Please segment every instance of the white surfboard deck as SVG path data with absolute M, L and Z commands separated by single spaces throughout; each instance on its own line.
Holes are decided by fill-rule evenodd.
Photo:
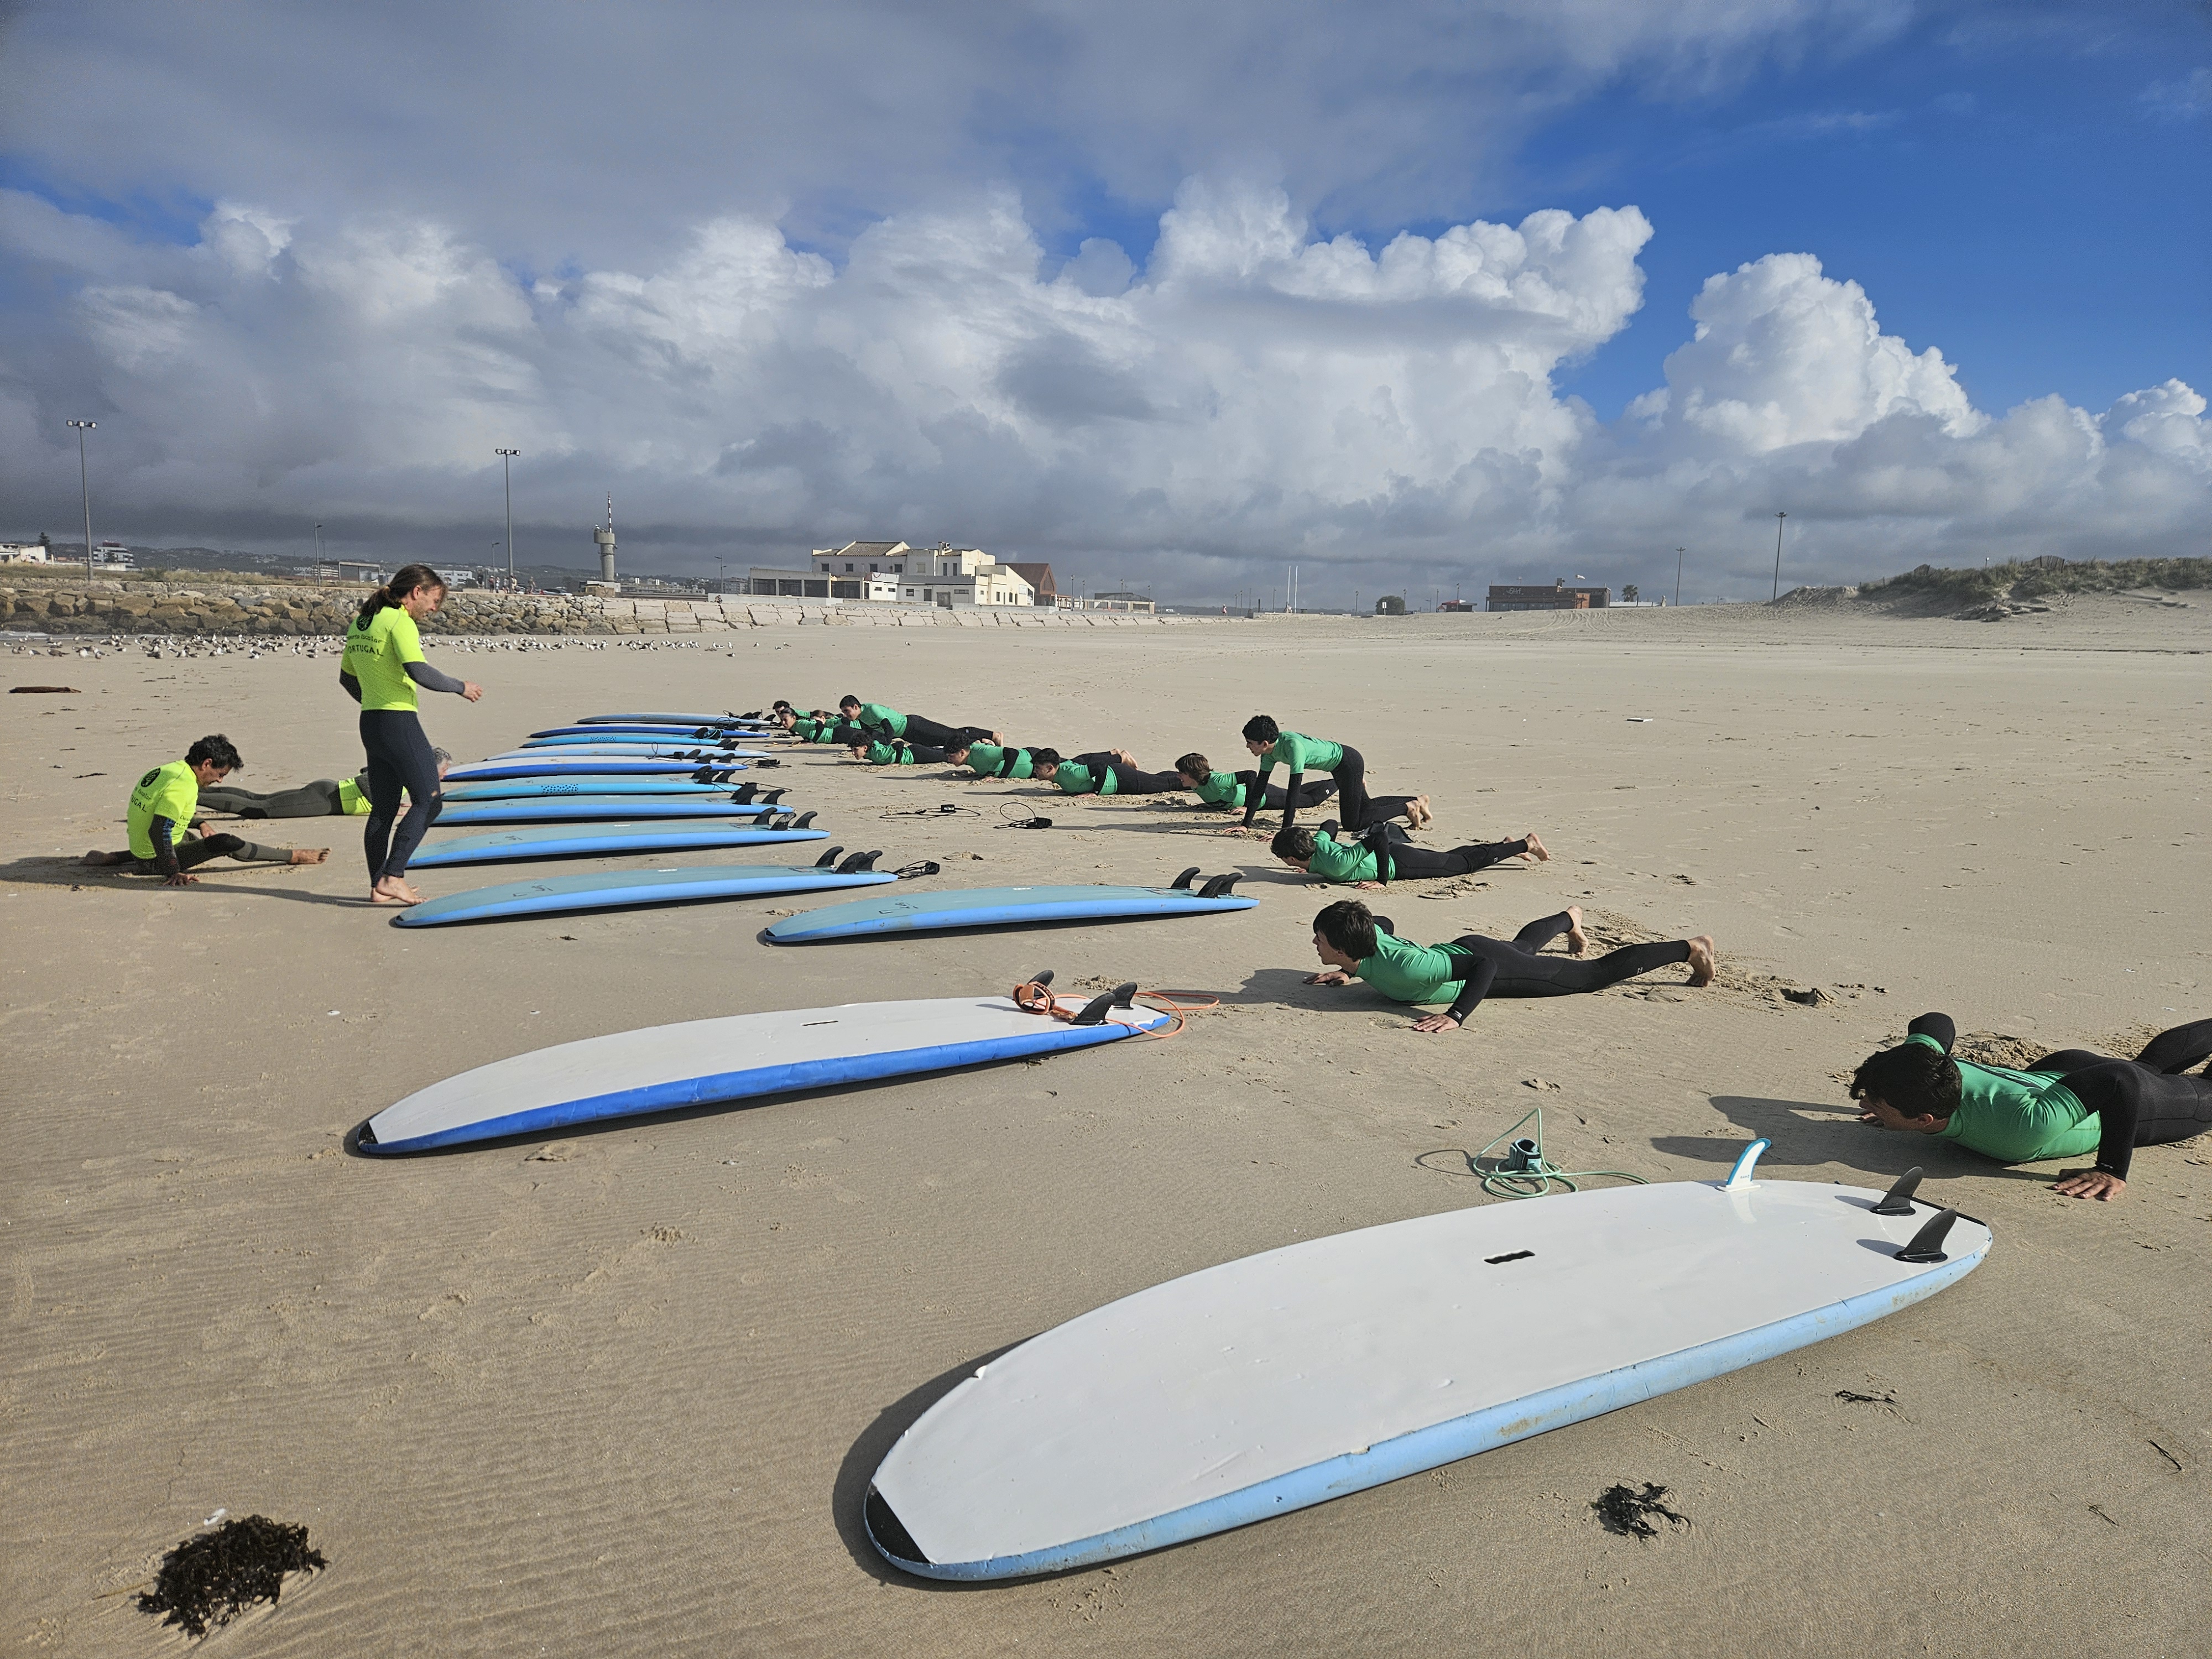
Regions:
M 552 1129 L 594 1121 L 848 1084 L 1092 1046 L 1156 1029 L 1171 1017 L 1143 1006 L 1115 1008 L 1103 1025 L 1078 1026 L 1021 1011 L 1006 996 L 866 1003 L 750 1014 L 639 1030 L 566 1043 L 484 1066 L 421 1090 L 370 1118 L 359 1141 L 365 1152 L 398 1153 Z M 1090 999 L 1066 995 L 1060 1003 L 1073 1012 Z
M 1911 1217 L 1872 1216 L 1881 1193 L 1809 1182 L 1753 1182 L 1741 1164 L 1741 1183 L 1667 1183 L 1498 1203 L 1312 1240 L 1210 1268 L 1131 1295 L 1031 1339 L 959 1383 L 902 1436 L 874 1475 L 866 1521 L 879 1551 L 908 1572 L 980 1580 L 1062 1570 L 1160 1547 L 1288 1512 L 1637 1402 L 1857 1327 L 1931 1295 L 1978 1265 L 1991 1242 L 1986 1227 L 1960 1218 L 1936 1265 L 1902 1263 L 1894 1254 L 1939 1208 L 1917 1202 Z

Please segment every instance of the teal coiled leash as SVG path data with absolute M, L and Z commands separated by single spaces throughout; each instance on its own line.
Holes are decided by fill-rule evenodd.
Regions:
M 1469 1172 L 1478 1176 L 1482 1191 L 1496 1198 L 1527 1198 L 1547 1195 L 1556 1186 L 1570 1193 L 1580 1191 L 1579 1182 L 1599 1177 L 1611 1177 L 1638 1184 L 1648 1184 L 1644 1177 L 1617 1170 L 1563 1170 L 1546 1158 L 1543 1152 L 1542 1111 L 1539 1106 L 1468 1158 Z M 1508 1148 L 1493 1168 L 1485 1171 L 1479 1162 L 1503 1144 Z M 1534 1120 L 1536 1129 L 1533 1137 L 1522 1137 L 1520 1132 Z

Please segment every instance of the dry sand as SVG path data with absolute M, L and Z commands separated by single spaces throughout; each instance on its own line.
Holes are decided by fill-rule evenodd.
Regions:
M 349 771 L 358 751 L 331 658 L 0 658 L 9 684 L 68 680 L 86 695 L 6 701 L 7 1149 L 0 1640 L 9 1653 L 139 1654 L 181 1644 L 120 1594 L 218 1508 L 307 1523 L 331 1567 L 215 1641 L 251 1654 L 2203 1652 L 2212 1634 L 2210 1152 L 2148 1149 L 2118 1204 L 2056 1198 L 2051 1166 L 2014 1170 L 1854 1123 L 1836 1077 L 1927 1008 L 2035 1044 L 2113 1043 L 2209 1012 L 2204 793 L 2212 613 L 2108 599 L 1997 625 L 1729 607 L 1571 617 L 1273 621 L 1091 635 L 791 629 L 693 648 L 436 657 L 490 687 L 480 706 L 430 698 L 433 737 L 467 756 L 585 712 L 869 696 L 1073 749 L 1122 744 L 1155 767 L 1195 746 L 1224 761 L 1251 711 L 1358 744 L 1376 788 L 1429 790 L 1440 843 L 1540 830 L 1558 860 L 1388 896 L 1405 931 L 1431 940 L 1583 904 L 1601 938 L 1717 934 L 1723 983 L 1690 993 L 1673 969 L 1593 998 L 1491 1004 L 1458 1036 L 1425 1039 L 1368 993 L 1304 988 L 1316 891 L 1182 807 L 1048 797 L 1049 832 L 999 830 L 997 808 L 1037 793 L 795 757 L 781 775 L 847 845 L 944 861 L 948 883 L 1164 878 L 1185 865 L 1245 868 L 1260 908 L 1221 919 L 775 951 L 754 941 L 776 901 L 408 933 L 360 907 L 356 822 L 276 825 L 337 848 L 324 869 L 223 870 L 188 891 L 70 868 L 64 856 L 115 844 L 129 782 L 206 730 L 227 730 L 263 787 Z M 1995 1227 L 1989 1263 L 1935 1301 L 1854 1334 L 1613 1415 L 1233 1534 L 1045 1582 L 948 1591 L 886 1573 L 856 1521 L 868 1472 L 915 1415 L 981 1358 L 1112 1297 L 1290 1240 L 1480 1200 L 1423 1153 L 1480 1146 L 1540 1102 L 1558 1161 L 1704 1179 L 1760 1133 L 1773 1178 L 1880 1184 L 1921 1161 L 1935 1193 Z M 348 1156 L 346 1130 L 404 1093 L 459 1070 L 565 1039 L 748 1009 L 1003 988 L 1046 964 L 1063 978 L 1207 989 L 1223 1000 L 1175 1040 L 391 1164 Z M 1618 1480 L 1664 1483 L 1691 1527 L 1645 1543 L 1602 1532 L 1589 1505 Z M 422 872 L 434 894 L 514 877 L 495 870 Z M 945 822 L 884 815 L 948 800 L 975 811 Z M 1812 1010 L 1778 1000 L 1785 985 L 1836 995 Z

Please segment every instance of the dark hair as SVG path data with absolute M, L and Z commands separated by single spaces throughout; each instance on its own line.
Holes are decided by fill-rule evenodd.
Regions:
M 787 700 L 776 699 L 772 705 L 772 711 L 778 713 L 787 713 L 793 711 L 793 707 Z
M 1056 750 L 1048 747 L 1032 749 L 1029 750 L 1033 770 L 1048 767 L 1055 767 L 1060 763 L 1061 757 Z
M 1364 903 L 1347 900 L 1336 902 L 1322 909 L 1314 919 L 1314 927 L 1333 947 L 1357 961 L 1364 961 L 1376 954 L 1376 921 Z
M 242 769 L 244 764 L 236 749 L 223 734 L 208 735 L 194 742 L 187 750 L 185 757 L 187 764 L 211 763 L 226 771 Z
M 426 586 L 445 591 L 447 581 L 432 568 L 421 562 L 403 566 L 384 586 L 371 593 L 357 611 L 357 623 L 365 626 L 380 611 L 398 605 L 407 596 Z
M 1212 770 L 1207 757 L 1194 751 L 1182 756 L 1175 763 L 1177 774 L 1202 782 L 1209 779 Z
M 1271 849 L 1277 857 L 1302 864 L 1310 860 L 1316 849 L 1316 838 L 1311 830 L 1292 824 L 1278 830 L 1272 840 Z
M 957 737 L 944 746 L 944 753 L 948 762 L 952 762 L 956 757 L 969 753 L 972 747 L 972 739 L 963 736 Z
M 1961 1099 L 1961 1079 L 1955 1062 L 1941 1050 L 1919 1042 L 1910 1042 L 1872 1054 L 1855 1070 L 1849 1091 L 1852 1099 L 1879 1098 L 1908 1118 L 1925 1115 L 1948 1120 L 1955 1111 Z
M 1280 735 L 1280 728 L 1272 717 L 1261 714 L 1255 716 L 1243 726 L 1242 736 L 1247 740 L 1267 744 L 1274 743 Z
M 848 694 L 840 699 L 838 706 L 841 710 L 848 706 L 857 708 L 863 706 L 862 702 L 856 695 Z

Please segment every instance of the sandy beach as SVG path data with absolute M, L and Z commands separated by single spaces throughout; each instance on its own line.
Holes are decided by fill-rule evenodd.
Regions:
M 1329 896 L 1176 797 L 1104 801 L 794 750 L 774 777 L 845 847 L 943 863 L 942 884 L 1166 880 L 1186 866 L 1243 870 L 1255 910 L 1185 921 L 774 950 L 754 935 L 810 896 L 409 933 L 364 906 L 357 819 L 269 823 L 256 838 L 333 848 L 322 867 L 210 867 L 185 891 L 74 864 L 88 847 L 118 847 L 130 783 L 206 732 L 228 733 L 256 789 L 353 774 L 361 754 L 334 654 L 0 656 L 5 682 L 81 688 L 5 702 L 7 1143 L 0 1638 L 12 1653 L 122 1656 L 180 1647 L 125 1591 L 217 1510 L 305 1523 L 331 1565 L 210 1641 L 252 1655 L 655 1654 L 2203 1653 L 2211 1643 L 2212 1149 L 2145 1148 L 2117 1204 L 2053 1196 L 2057 1164 L 2018 1168 L 1857 1124 L 1838 1076 L 1929 1009 L 1970 1033 L 2130 1054 L 2149 1031 L 2212 1013 L 2206 786 L 2212 610 L 2101 597 L 1996 624 L 1737 605 L 1559 615 L 1278 619 L 1115 631 L 772 629 L 659 647 L 430 653 L 488 695 L 423 699 L 431 738 L 467 757 L 593 711 L 829 703 L 845 691 L 1070 751 L 1117 744 L 1161 770 L 1190 748 L 1233 766 L 1248 714 L 1358 744 L 1376 791 L 1426 790 L 1435 847 L 1539 831 L 1555 859 L 1372 896 L 1414 938 L 1497 933 L 1576 902 L 1599 944 L 1713 933 L 1720 981 L 1693 992 L 1673 969 L 1590 997 L 1488 1003 L 1461 1033 L 1424 1037 L 1370 991 L 1310 989 L 1311 915 Z M 869 1473 L 916 1415 L 986 1356 L 1121 1294 L 1293 1240 L 1489 1200 L 1449 1167 L 1540 1104 L 1556 1162 L 1709 1180 L 1761 1134 L 1768 1178 L 1881 1186 L 1917 1162 L 1934 1194 L 1995 1230 L 1989 1261 L 1951 1291 L 1862 1330 L 1653 1401 L 1257 1527 L 1064 1577 L 961 1590 L 884 1569 L 858 1520 Z M 749 1010 L 1006 989 L 1048 965 L 1066 987 L 1131 979 L 1219 998 L 1174 1039 L 387 1163 L 349 1154 L 346 1133 L 400 1096 L 463 1069 L 578 1037 Z M 1662 1483 L 1690 1524 L 1646 1541 L 1605 1532 L 1590 1505 L 1614 1481 Z M 520 878 L 500 866 L 420 873 L 431 895 Z M 1048 832 L 1004 827 L 1015 806 L 1050 815 Z

